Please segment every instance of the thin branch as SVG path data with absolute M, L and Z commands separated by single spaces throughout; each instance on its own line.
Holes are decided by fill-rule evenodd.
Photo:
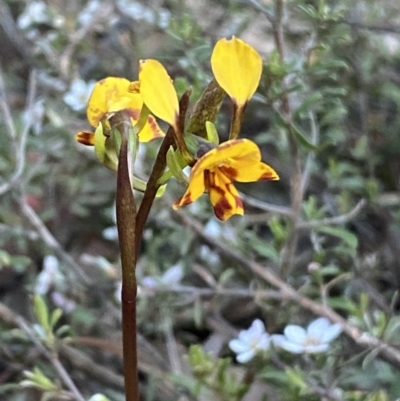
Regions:
M 366 205 L 366 200 L 361 199 L 351 211 L 346 214 L 341 215 L 329 218 L 318 220 L 312 220 L 298 224 L 297 227 L 298 230 L 307 229 L 314 229 L 326 225 L 341 225 L 346 223 L 354 219 Z
M 270 299 L 275 299 L 282 300 L 284 297 L 280 291 L 268 290 L 252 290 L 241 288 L 204 288 L 192 286 L 186 286 L 178 285 L 176 286 L 171 286 L 165 287 L 161 286 L 152 288 L 140 287 L 141 293 L 149 295 L 156 293 L 166 293 L 189 294 L 194 298 L 203 297 L 220 297 L 218 296 L 241 298 Z
M 243 201 L 249 205 L 257 208 L 264 211 L 273 213 L 290 217 L 293 217 L 293 212 L 291 208 L 275 205 L 265 202 L 261 201 L 250 196 L 242 193 L 240 193 L 240 195 Z

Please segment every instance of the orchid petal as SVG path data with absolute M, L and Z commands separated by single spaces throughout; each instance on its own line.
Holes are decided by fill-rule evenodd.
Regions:
M 142 106 L 142 102 L 140 94 L 127 91 L 131 82 L 125 78 L 112 77 L 108 77 L 97 82 L 93 90 L 88 103 L 87 112 L 87 117 L 89 122 L 93 127 L 97 127 L 99 123 L 107 113 L 120 111 L 126 109 L 135 109 L 139 111 L 139 114 Z
M 145 104 L 155 116 L 166 122 L 171 126 L 176 127 L 177 120 L 179 113 L 179 103 L 177 95 L 171 79 L 162 64 L 156 60 L 150 59 L 146 60 L 140 60 L 140 67 L 139 78 L 140 86 L 140 93 Z
M 238 106 L 242 106 L 246 104 L 249 99 L 253 96 L 258 86 L 261 77 L 262 69 L 262 61 L 261 57 L 256 50 L 246 43 L 234 37 L 230 40 L 222 39 L 217 42 L 214 48 L 211 58 L 211 64 L 213 73 L 218 83 L 228 94 Z
M 81 131 L 82 132 L 78 132 L 75 136 L 76 141 L 87 146 L 94 146 L 95 142 L 95 134 L 91 132 L 87 132 Z
M 217 169 L 215 172 L 209 172 L 209 181 L 208 188 L 211 202 L 213 206 L 216 217 L 223 221 L 228 219 L 235 214 L 243 215 L 244 213 L 243 204 L 239 194 L 229 178 Z

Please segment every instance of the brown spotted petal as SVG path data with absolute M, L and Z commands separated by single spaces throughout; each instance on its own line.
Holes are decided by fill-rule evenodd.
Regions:
M 243 215 L 244 213 L 243 204 L 238 192 L 234 186 L 231 179 L 224 174 L 218 169 L 213 172 L 209 172 L 208 181 L 208 189 L 211 203 L 212 203 L 216 217 L 223 221 L 228 219 L 235 214 Z

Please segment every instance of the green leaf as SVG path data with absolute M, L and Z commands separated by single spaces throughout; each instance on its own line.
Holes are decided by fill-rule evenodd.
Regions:
M 307 112 L 311 110 L 323 100 L 323 96 L 321 92 L 313 92 L 311 95 L 306 98 L 303 102 L 294 112 L 294 117 L 301 117 L 303 113 Z
M 350 248 L 355 250 L 357 248 L 358 244 L 358 240 L 356 236 L 352 233 L 344 228 L 339 227 L 327 226 L 322 226 L 316 228 L 317 231 L 330 235 L 337 237 L 344 241 Z
M 52 329 L 49 323 L 49 315 L 47 306 L 44 300 L 41 296 L 37 295 L 35 295 L 33 301 L 34 313 L 40 325 L 44 328 L 46 332 L 48 332 Z

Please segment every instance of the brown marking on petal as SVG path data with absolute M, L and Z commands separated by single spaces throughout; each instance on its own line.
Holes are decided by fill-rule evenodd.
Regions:
M 238 173 L 236 169 L 228 165 L 224 165 L 219 167 L 220 171 L 221 171 L 228 177 L 233 181 L 237 177 Z
M 94 133 L 86 132 L 78 132 L 75 136 L 76 141 L 87 146 L 94 146 L 94 137 L 95 137 Z
M 209 188 L 212 188 L 214 192 L 218 194 L 219 199 L 214 206 L 214 211 L 217 218 L 223 221 L 228 219 L 232 214 L 240 214 L 239 211 L 243 211 L 243 204 L 242 200 L 239 195 L 234 195 L 231 187 L 233 187 L 232 182 L 228 182 L 221 186 L 216 186 L 213 174 L 209 173 Z M 226 196 L 226 194 L 230 194 L 234 199 L 234 204 L 231 203 Z M 222 169 L 219 171 L 223 172 Z
M 161 130 L 158 125 L 154 117 L 150 115 L 148 118 L 147 123 L 149 124 L 154 135 L 154 139 L 157 138 L 162 137 L 165 135 Z
M 278 180 L 280 179 L 276 172 L 274 172 L 270 171 L 272 172 L 267 172 L 261 175 L 259 179 L 257 180 L 274 180 L 272 181 Z
M 106 84 L 105 83 L 107 80 L 107 78 L 103 78 L 105 79 L 101 79 L 101 80 L 96 83 L 100 85 Z
M 227 198 L 222 197 L 214 206 L 214 212 L 217 218 L 221 220 L 226 220 L 225 215 L 227 214 L 226 211 L 228 211 L 232 210 L 232 208 L 230 204 L 226 199 Z
M 179 203 L 180 207 L 185 206 L 193 202 L 191 196 L 191 194 L 190 193 L 186 193 L 181 199 Z

